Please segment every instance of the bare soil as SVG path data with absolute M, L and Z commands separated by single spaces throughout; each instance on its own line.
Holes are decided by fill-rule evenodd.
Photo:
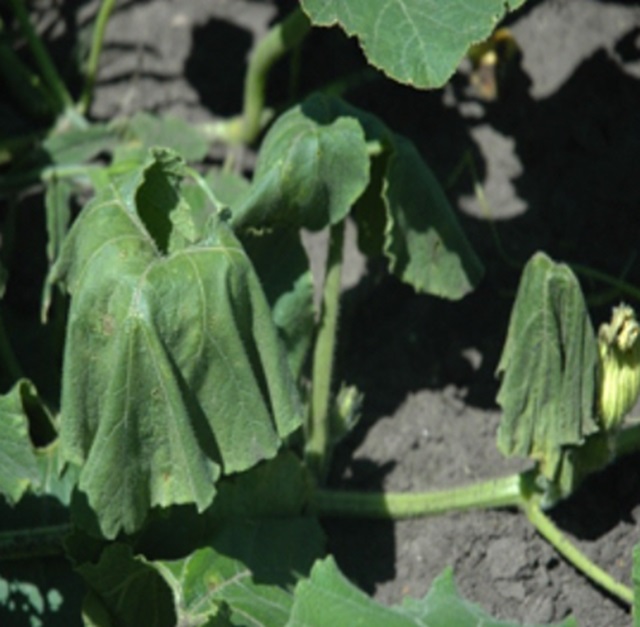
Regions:
M 508 22 L 522 55 L 509 67 L 497 102 L 487 102 L 474 95 L 463 72 L 445 89 L 427 93 L 396 85 L 376 74 L 347 91 L 345 98 L 379 115 L 391 128 L 413 139 L 446 188 L 453 205 L 488 271 L 480 288 L 458 304 L 414 294 L 373 264 L 365 265 L 352 247 L 349 251 L 339 360 L 343 377 L 366 393 L 362 423 L 336 455 L 332 484 L 361 489 L 417 490 L 458 485 L 524 468 L 522 461 L 504 460 L 494 446 L 498 420 L 496 369 L 522 264 L 540 248 L 558 260 L 587 265 L 639 285 L 640 197 L 640 4 L 586 0 L 531 1 Z M 630 612 L 579 574 L 534 532 L 522 514 L 509 510 L 477 512 L 395 523 L 339 520 L 326 521 L 330 547 L 346 575 L 385 604 L 399 602 L 404 595 L 423 596 L 444 567 L 453 566 L 461 593 L 499 618 L 538 624 L 558 620 L 572 613 L 583 627 L 629 626 Z M 198 122 L 239 112 L 247 52 L 285 3 L 232 0 L 122 2 L 110 25 L 92 116 L 105 119 L 142 110 L 173 113 Z M 576 496 L 553 510 L 553 519 L 598 563 L 629 584 L 632 549 L 638 538 L 640 510 L 640 456 L 624 460 L 588 482 Z M 303 49 L 300 94 L 343 73 L 362 72 L 365 65 L 357 45 L 335 30 L 314 32 Z M 620 296 L 583 275 L 596 324 L 604 320 Z M 286 93 L 286 63 L 275 70 L 269 101 L 280 104 Z M 310 243 L 316 265 L 322 253 L 317 238 Z

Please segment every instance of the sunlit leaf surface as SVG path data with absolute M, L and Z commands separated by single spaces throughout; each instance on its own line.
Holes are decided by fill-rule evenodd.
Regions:
M 302 5 L 314 24 L 324 26 L 339 25 L 348 35 L 357 37 L 369 62 L 395 80 L 421 88 L 433 88 L 442 86 L 454 72 L 461 59 L 471 45 L 487 38 L 508 9 L 521 5 L 524 1 L 506 2 L 502 0 L 451 0 L 444 2 L 435 0 L 301 0 Z

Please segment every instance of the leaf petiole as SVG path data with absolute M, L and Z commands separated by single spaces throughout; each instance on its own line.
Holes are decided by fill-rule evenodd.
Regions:
M 306 454 L 310 469 L 316 478 L 322 482 L 329 462 L 331 386 L 333 377 L 333 367 L 339 311 L 345 225 L 343 220 L 330 227 L 328 254 L 321 315 L 315 345 L 313 358 L 312 391 L 306 449 Z
M 90 52 L 85 75 L 85 83 L 82 95 L 78 104 L 79 113 L 86 114 L 91 103 L 97 74 L 99 58 L 101 53 L 107 24 L 115 4 L 115 0 L 102 0 L 94 27 Z

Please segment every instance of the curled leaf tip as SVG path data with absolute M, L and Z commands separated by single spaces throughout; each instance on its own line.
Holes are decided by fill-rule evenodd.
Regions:
M 610 430 L 619 426 L 623 418 L 634 406 L 640 394 L 640 327 L 633 309 L 623 303 L 613 309 L 611 321 L 600 326 L 598 337 L 600 364 L 598 402 L 599 415 L 606 430 Z

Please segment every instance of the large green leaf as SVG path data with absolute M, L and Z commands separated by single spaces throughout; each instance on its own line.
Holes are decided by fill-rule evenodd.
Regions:
M 238 229 L 238 235 L 253 264 L 272 310 L 274 321 L 285 345 L 288 359 L 294 378 L 298 379 L 304 365 L 314 332 L 313 279 L 308 258 L 302 244 L 299 230 L 289 226 L 277 226 L 273 228 L 251 229 Z M 205 180 L 213 190 L 215 197 L 227 207 L 239 207 L 251 191 L 249 182 L 237 174 L 214 170 L 208 174 Z
M 482 264 L 471 247 L 443 190 L 429 167 L 411 142 L 386 127 L 378 118 L 334 98 L 330 99 L 333 115 L 352 116 L 359 120 L 369 143 L 380 147 L 380 153 L 372 159 L 370 185 L 357 202 L 354 212 L 358 227 L 358 244 L 364 254 L 371 255 L 382 254 L 388 259 L 390 269 L 395 275 L 418 291 L 452 299 L 461 298 L 477 285 L 483 274 Z
M 316 563 L 309 579 L 302 580 L 297 586 L 291 618 L 286 627 L 300 627 L 310 625 L 317 627 L 331 627 L 338 625 L 377 627 L 416 627 L 420 626 L 437 627 L 515 627 L 515 623 L 493 619 L 478 606 L 460 597 L 455 586 L 451 570 L 446 571 L 436 579 L 426 597 L 421 600 L 405 598 L 401 606 L 385 607 L 375 602 L 352 584 L 339 572 L 332 557 Z M 557 625 L 568 627 L 575 625 L 574 619 L 568 619 Z
M 302 7 L 315 25 L 326 26 L 339 24 L 349 36 L 356 36 L 369 62 L 395 80 L 420 88 L 432 88 L 442 86 L 454 72 L 463 56 L 471 45 L 487 38 L 508 9 L 521 5 L 524 0 L 509 2 L 502 0 L 486 0 L 480 3 L 469 0 L 452 0 L 445 2 L 434 0 L 351 0 L 347 2 L 340 0 L 301 0 Z
M 469 244 L 441 187 L 412 144 L 390 130 L 375 117 L 332 97 L 315 95 L 284 116 L 269 132 L 259 158 L 258 167 L 251 189 L 237 205 L 232 204 L 234 229 L 258 237 L 264 228 L 288 228 L 301 225 L 320 229 L 341 220 L 352 207 L 358 224 L 360 246 L 365 254 L 385 254 L 392 272 L 419 291 L 449 298 L 460 298 L 476 286 L 483 273 L 482 266 Z M 371 160 L 367 155 L 367 146 L 380 154 Z M 295 298 L 305 299 L 302 288 Z M 299 273 L 296 280 L 303 281 L 303 275 Z
M 498 434 L 498 446 L 505 455 L 523 455 L 539 461 L 542 474 L 551 482 L 559 480 L 565 454 L 574 452 L 572 448 L 583 444 L 588 436 L 599 431 L 594 411 L 597 361 L 597 344 L 578 281 L 567 265 L 555 263 L 544 254 L 538 252 L 525 267 L 512 313 L 506 343 L 497 369 L 503 378 L 497 399 L 504 411 Z
M 242 204 L 234 208 L 234 229 L 277 224 L 318 230 L 344 219 L 355 202 L 367 186 L 369 179 L 369 161 L 365 139 L 361 126 L 355 119 L 336 116 L 330 99 L 311 98 L 280 117 L 266 136 L 259 154 L 251 192 Z
M 245 251 L 223 222 L 212 220 L 204 233 L 193 232 L 194 223 L 187 227 L 188 206 L 179 189 L 180 162 L 170 152 L 155 151 L 143 168 L 116 181 L 84 209 L 68 236 L 51 278 L 64 283 L 72 296 L 67 333 L 63 378 L 61 435 L 67 460 L 83 466 L 80 482 L 107 538 L 139 528 L 150 507 L 194 502 L 200 511 L 211 503 L 219 475 L 242 471 L 275 454 L 282 439 L 300 425 L 301 418 L 297 395 L 265 296 Z

